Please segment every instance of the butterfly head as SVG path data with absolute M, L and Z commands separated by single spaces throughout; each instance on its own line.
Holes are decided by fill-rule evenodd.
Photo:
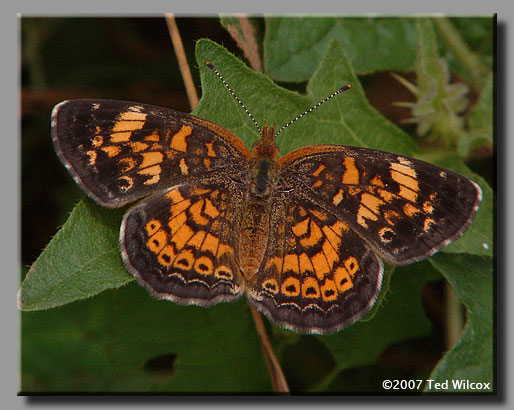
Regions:
M 274 124 L 269 127 L 265 122 L 261 134 L 261 139 L 257 140 L 252 147 L 253 152 L 253 156 L 257 158 L 268 158 L 272 160 L 276 160 L 278 156 L 278 145 L 274 139 Z

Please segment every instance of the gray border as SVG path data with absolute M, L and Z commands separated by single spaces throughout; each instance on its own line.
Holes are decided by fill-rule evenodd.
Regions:
M 2 287 L 6 295 L 2 299 L 3 305 L 1 323 L 7 327 L 2 338 L 2 402 L 14 409 L 36 406 L 69 407 L 80 404 L 82 408 L 102 408 L 110 405 L 125 406 L 130 403 L 132 408 L 144 408 L 148 403 L 186 407 L 189 403 L 197 407 L 214 403 L 225 406 L 229 404 L 254 406 L 287 404 L 297 406 L 301 404 L 312 405 L 320 401 L 307 398 L 297 398 L 292 400 L 244 399 L 235 400 L 206 398 L 202 399 L 179 399 L 171 401 L 148 398 L 129 400 L 112 398 L 84 400 L 29 400 L 15 395 L 18 390 L 19 358 L 18 346 L 19 328 L 19 314 L 16 308 L 15 296 L 19 283 L 19 241 L 12 241 L 19 231 L 19 175 L 13 178 L 13 169 L 19 169 L 19 64 L 19 25 L 16 13 L 67 15 L 71 13 L 112 14 L 122 15 L 119 8 L 122 4 L 123 13 L 154 14 L 169 10 L 179 13 L 251 12 L 282 13 L 286 12 L 319 13 L 395 13 L 440 12 L 460 14 L 472 14 L 498 12 L 498 21 L 500 28 L 498 68 L 498 101 L 499 133 L 506 138 L 498 144 L 498 151 L 503 154 L 499 159 L 498 180 L 508 187 L 508 178 L 512 176 L 514 152 L 509 130 L 509 99 L 512 95 L 513 87 L 506 74 L 512 71 L 512 30 L 510 26 L 513 16 L 512 3 L 491 0 L 472 3 L 452 2 L 437 0 L 418 2 L 403 0 L 391 0 L 379 3 L 358 1 L 337 3 L 333 0 L 323 0 L 295 2 L 294 6 L 269 0 L 257 2 L 253 0 L 244 5 L 240 1 L 219 0 L 215 2 L 206 2 L 190 0 L 186 2 L 156 1 L 114 3 L 106 5 L 105 1 L 69 2 L 49 0 L 42 2 L 23 1 L 2 6 L 1 44 L 4 55 L 2 82 L 2 118 L 8 124 L 2 140 L 9 147 L 2 149 L 0 181 L 2 187 L 8 187 L 2 207 L 3 223 L 2 255 L 8 261 L 3 277 L 8 283 Z M 500 189 L 500 194 L 498 198 L 500 227 L 505 226 L 506 237 L 498 236 L 499 258 L 498 274 L 506 273 L 497 296 L 502 297 L 514 294 L 512 253 L 508 251 L 503 264 L 501 250 L 510 251 L 510 233 L 514 231 L 513 217 L 507 211 L 514 209 L 514 202 L 511 191 L 504 194 Z M 504 348 L 498 350 L 499 360 L 504 363 L 504 371 L 499 373 L 499 378 L 506 377 L 501 384 L 507 391 L 497 403 L 504 406 L 512 403 L 510 371 L 514 368 L 514 359 L 508 348 L 513 345 L 512 320 L 513 301 L 507 296 L 503 305 L 498 305 L 499 311 L 504 311 L 497 326 L 508 326 L 499 331 Z M 327 405 L 340 406 L 345 404 L 365 402 L 367 407 L 375 404 L 387 407 L 404 403 L 413 406 L 419 400 L 376 398 L 343 398 L 325 401 Z M 468 406 L 475 402 L 479 405 L 485 404 L 480 398 L 462 401 L 454 396 L 454 400 L 423 400 L 423 404 L 438 407 L 447 403 Z M 502 221 L 503 209 L 505 213 L 507 225 Z

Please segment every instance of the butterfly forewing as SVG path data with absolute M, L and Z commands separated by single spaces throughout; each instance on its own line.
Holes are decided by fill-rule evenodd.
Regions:
M 194 179 L 207 179 L 217 173 L 228 174 L 243 167 L 249 154 L 247 150 L 237 137 L 213 123 L 176 111 L 147 105 L 108 100 L 71 100 L 62 102 L 54 108 L 52 115 L 52 132 L 54 144 L 59 157 L 77 182 L 92 199 L 104 206 L 117 207 L 156 191 Z
M 281 159 L 284 174 L 290 178 L 289 184 L 295 185 L 299 195 L 312 198 L 317 204 L 337 216 L 390 262 L 396 264 L 405 264 L 428 257 L 464 233 L 475 215 L 481 200 L 481 191 L 477 184 L 454 172 L 419 160 L 381 151 L 354 147 L 326 145 L 307 147 L 292 152 Z

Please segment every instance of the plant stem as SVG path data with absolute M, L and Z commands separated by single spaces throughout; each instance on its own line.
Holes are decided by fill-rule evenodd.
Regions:
M 462 315 L 462 306 L 460 300 L 449 283 L 445 283 L 446 303 L 446 347 L 448 351 L 457 343 L 460 338 L 462 330 L 464 325 Z
M 472 52 L 463 39 L 461 35 L 448 18 L 444 17 L 431 18 L 432 19 L 440 35 L 444 38 L 448 45 L 454 52 L 456 56 L 466 68 L 470 74 L 472 81 L 478 85 L 479 89 L 481 86 L 487 77 L 489 70 L 476 54 Z
M 196 90 L 188 64 L 180 34 L 173 14 L 165 14 L 165 17 L 179 65 L 182 75 L 191 108 L 192 110 L 198 103 L 198 96 Z
M 289 386 L 281 368 L 280 364 L 274 353 L 263 322 L 261 314 L 249 304 L 250 309 L 253 317 L 261 346 L 270 375 L 274 392 L 286 393 L 290 393 Z

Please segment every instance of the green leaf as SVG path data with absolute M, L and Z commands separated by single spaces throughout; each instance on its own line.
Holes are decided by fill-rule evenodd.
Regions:
M 105 292 L 96 298 L 48 311 L 23 313 L 22 328 L 22 392 L 29 392 L 200 392 L 264 392 L 272 389 L 249 309 L 244 298 L 234 303 L 224 303 L 208 308 L 178 305 L 150 298 L 145 290 L 134 283 L 115 292 Z
M 122 287 L 133 279 L 124 268 L 118 244 L 118 239 L 122 210 L 106 211 L 87 199 L 78 204 L 71 213 L 67 221 L 51 241 L 29 270 L 19 292 L 19 307 L 23 310 L 33 310 L 48 309 L 78 300 L 93 296 L 107 289 Z
M 493 108 L 494 104 L 493 97 L 493 76 L 491 73 L 486 80 L 485 84 L 480 93 L 480 97 L 478 101 L 472 108 L 469 114 L 468 119 L 469 131 L 461 136 L 459 140 L 458 150 L 460 155 L 465 157 L 469 155 L 472 150 L 482 143 L 492 146 L 493 142 Z
M 232 89 L 259 123 L 277 123 L 276 130 L 344 85 L 352 83 L 352 88 L 328 102 L 284 131 L 278 138 L 281 155 L 306 145 L 330 143 L 370 147 L 410 155 L 416 153 L 415 143 L 405 133 L 378 113 L 369 103 L 340 43 L 335 41 L 330 44 L 325 58 L 309 83 L 307 89 L 308 95 L 302 95 L 285 89 L 275 84 L 265 75 L 252 71 L 222 47 L 209 40 L 200 40 L 197 44 L 197 59 L 201 69 L 202 87 L 204 91 L 201 101 L 195 110 L 195 114 L 219 124 L 232 131 L 249 147 L 254 140 L 259 138 L 257 130 L 248 116 L 226 89 L 216 75 L 205 66 L 205 61 L 210 61 L 216 66 Z
M 330 374 L 313 388 L 313 391 L 326 391 L 327 389 L 341 391 L 347 391 L 346 385 L 339 383 L 334 385 L 334 380 L 336 376 L 346 369 L 369 365 L 375 362 L 380 355 L 388 346 L 406 339 L 422 337 L 428 334 L 432 327 L 424 312 L 421 302 L 421 292 L 428 281 L 438 279 L 440 275 L 426 262 L 421 262 L 409 266 L 396 268 L 391 277 L 389 288 L 385 290 L 384 298 L 372 319 L 368 321 L 362 321 L 341 332 L 328 336 L 318 336 L 328 347 L 333 355 L 336 365 Z
M 467 255 L 448 255 L 440 254 L 430 259 L 431 264 L 443 274 L 467 309 L 467 321 L 460 340 L 441 360 L 430 376 L 436 382 L 444 382 L 449 379 L 448 391 L 466 391 L 453 385 L 453 381 L 466 380 L 470 382 L 490 383 L 493 389 L 493 258 Z M 436 391 L 432 386 L 431 390 L 427 384 L 426 391 Z
M 269 17 L 265 19 L 266 27 L 264 42 L 264 59 L 265 71 L 277 81 L 305 81 L 309 79 L 325 55 L 331 40 L 340 41 L 356 72 L 360 74 L 369 72 L 390 70 L 409 71 L 413 69 L 416 51 L 415 19 L 409 18 L 343 17 L 313 17 L 303 16 L 294 18 L 288 17 Z

